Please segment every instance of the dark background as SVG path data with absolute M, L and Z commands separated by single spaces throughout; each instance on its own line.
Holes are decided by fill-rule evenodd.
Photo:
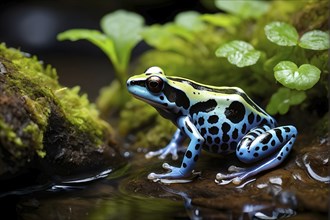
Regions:
M 31 0 L 29 1 L 1 1 L 0 6 L 0 42 L 5 42 L 8 47 L 17 48 L 32 55 L 35 55 L 46 64 L 50 64 L 57 69 L 59 80 L 62 85 L 71 87 L 76 85 L 80 85 L 83 92 L 88 93 L 89 97 L 93 102 L 97 96 L 100 88 L 109 84 L 113 77 L 113 69 L 112 65 L 100 49 L 88 42 L 83 40 L 75 42 L 66 41 L 60 42 L 56 40 L 56 35 L 68 29 L 77 28 L 100 29 L 99 22 L 104 15 L 119 9 L 124 9 L 130 11 L 136 12 L 144 17 L 147 25 L 172 21 L 176 14 L 183 11 L 194 10 L 202 13 L 207 12 L 212 12 L 212 7 L 205 6 L 209 4 L 212 5 L 213 0 L 103 0 L 53 0 L 35 1 Z M 133 61 L 136 56 L 149 48 L 146 44 L 140 43 L 133 51 Z

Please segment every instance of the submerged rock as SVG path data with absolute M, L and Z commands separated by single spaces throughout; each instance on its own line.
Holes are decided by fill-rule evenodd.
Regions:
M 29 57 L 18 50 L 6 48 L 4 44 L 0 44 L 0 179 L 1 183 L 10 182 L 14 177 L 19 179 L 22 174 L 29 178 L 32 182 L 42 174 L 48 176 L 57 176 L 61 178 L 72 178 L 72 176 L 86 176 L 100 172 L 105 169 L 112 169 L 122 165 L 124 161 L 115 145 L 114 133 L 110 125 L 99 118 L 97 110 L 87 99 L 86 95 L 79 95 L 79 87 L 67 88 L 59 85 L 57 78 L 56 70 L 48 65 L 46 67 L 34 57 Z

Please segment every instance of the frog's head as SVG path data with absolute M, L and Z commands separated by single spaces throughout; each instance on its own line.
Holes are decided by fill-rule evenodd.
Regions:
M 187 109 L 189 108 L 190 102 L 184 91 L 177 86 L 175 82 L 166 77 L 163 70 L 158 67 L 150 67 L 142 74 L 134 76 L 128 79 L 127 84 L 128 91 L 132 94 L 137 98 L 142 100 L 148 103 L 154 107 L 158 110 L 160 109 L 169 113 L 178 113 L 182 108 Z

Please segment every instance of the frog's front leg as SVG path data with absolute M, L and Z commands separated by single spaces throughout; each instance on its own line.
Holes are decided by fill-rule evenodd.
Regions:
M 195 126 L 191 121 L 189 117 L 181 117 L 177 120 L 177 124 L 180 130 L 186 134 L 191 140 L 188 146 L 182 162 L 180 167 L 174 167 L 167 164 L 163 164 L 163 168 L 164 168 L 170 171 L 168 173 L 160 174 L 150 173 L 147 178 L 155 181 L 159 180 L 163 182 L 169 183 L 182 182 L 181 179 L 188 178 L 191 174 L 192 170 L 193 170 L 198 159 L 204 142 L 204 138 L 200 134 Z
M 180 129 L 177 129 L 172 138 L 169 144 L 165 147 L 156 151 L 152 151 L 148 152 L 145 156 L 147 159 L 151 158 L 155 156 L 159 156 L 160 159 L 165 159 L 168 154 L 170 154 L 172 155 L 172 159 L 174 160 L 178 159 L 178 155 L 177 152 L 185 148 L 182 145 L 187 136 L 186 135 L 182 133 Z
M 258 161 L 254 166 L 245 169 L 234 167 L 230 167 L 229 170 L 236 172 L 229 174 L 224 174 L 218 173 L 216 178 L 221 185 L 223 180 L 228 180 L 233 183 L 238 184 L 243 180 L 247 178 L 255 175 L 261 172 L 275 167 L 282 163 L 284 159 L 288 156 L 296 139 L 297 131 L 294 126 L 285 126 L 273 128 L 271 129 L 269 126 L 265 125 L 263 126 L 252 130 L 244 136 L 238 145 L 236 153 L 239 160 L 245 163 L 254 163 Z M 223 181 L 226 183 L 228 181 Z

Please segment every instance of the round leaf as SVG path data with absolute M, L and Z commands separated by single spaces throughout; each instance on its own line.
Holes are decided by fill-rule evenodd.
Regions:
M 271 114 L 278 114 L 276 113 L 283 114 L 281 115 L 286 114 L 289 110 L 291 106 L 297 105 L 302 103 L 306 98 L 307 97 L 304 91 L 301 91 L 291 90 L 287 88 L 280 88 L 277 92 L 273 94 L 266 108 L 266 111 Z
M 105 34 L 110 37 L 113 41 L 115 45 L 116 51 L 121 64 L 126 66 L 130 56 L 132 50 L 135 46 L 142 38 L 140 34 L 144 26 L 144 21 L 143 17 L 135 13 L 122 10 L 119 10 L 112 13 L 105 15 L 101 20 L 101 27 Z
M 205 25 L 200 18 L 200 14 L 198 12 L 194 11 L 185 11 L 187 12 L 182 12 L 178 14 L 175 18 L 175 22 L 176 24 L 185 28 L 192 31 L 197 31 L 202 30 L 205 26 Z
M 293 89 L 302 90 L 306 90 L 312 88 L 319 80 L 321 71 L 316 67 L 312 65 L 308 64 L 304 64 L 302 65 L 298 68 L 296 64 L 290 61 L 283 61 L 279 63 L 274 67 L 274 75 L 277 81 L 278 81 L 283 85 L 289 88 Z
M 112 13 L 105 15 L 101 20 L 101 26 L 103 31 L 115 41 L 126 42 L 137 41 L 141 39 L 140 33 L 144 25 L 144 18 L 139 15 L 135 13 L 122 10 L 119 10 Z
M 293 46 L 297 45 L 299 37 L 298 33 L 295 28 L 291 25 L 287 23 L 283 22 L 273 22 L 265 26 L 264 30 L 267 37 L 270 41 L 277 44 L 277 45 L 284 46 Z
M 329 33 L 318 30 L 314 30 L 306 33 L 301 37 L 299 44 L 299 46 L 306 49 L 317 50 L 325 50 L 330 48 L 329 43 Z
M 260 51 L 255 50 L 253 46 L 250 44 L 246 42 L 242 41 L 232 41 L 228 43 L 223 45 L 216 50 L 216 56 L 219 57 L 226 57 L 230 63 L 231 63 L 239 67 L 251 66 L 257 62 L 260 56 Z
M 222 10 L 238 16 L 242 18 L 258 18 L 260 17 L 268 11 L 270 3 L 266 1 L 256 0 L 237 0 L 233 1 L 225 0 L 216 0 L 215 3 L 216 7 Z

